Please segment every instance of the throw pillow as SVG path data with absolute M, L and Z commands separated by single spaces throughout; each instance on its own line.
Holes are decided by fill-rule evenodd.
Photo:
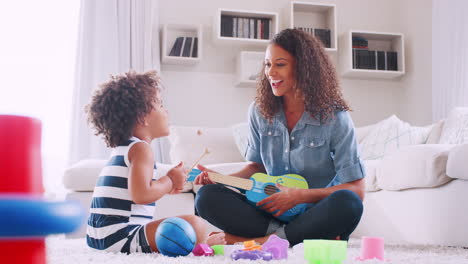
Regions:
M 376 176 L 377 180 L 377 185 L 381 188 L 385 190 L 395 191 L 412 188 L 429 188 L 439 186 L 448 182 L 452 179 L 446 175 L 446 169 L 449 152 L 455 145 L 450 145 L 434 144 L 428 145 L 420 145 L 408 146 L 401 149 L 396 153 L 386 156 L 381 162 L 377 168 Z
M 169 155 L 170 155 L 171 163 L 176 164 L 182 160 L 187 168 L 195 164 L 204 152 L 206 147 L 209 151 L 209 154 L 205 155 L 199 163 L 202 164 L 209 164 L 235 162 L 239 162 L 244 161 L 237 148 L 230 128 L 217 128 L 195 127 L 171 126 L 170 130 L 170 134 L 168 138 L 171 145 Z
M 358 142 L 359 143 L 375 128 L 376 124 L 372 124 L 367 126 L 355 128 L 355 135 Z
M 380 160 L 365 160 L 367 161 L 363 161 L 366 172 L 365 181 L 365 191 L 368 192 L 373 192 L 381 190 L 377 184 L 376 177 L 376 172 L 377 168 L 381 162 Z
M 424 127 L 414 127 L 407 123 L 402 121 L 393 115 L 388 118 L 377 123 L 375 126 L 363 140 L 360 144 L 361 159 L 368 160 L 381 159 L 386 155 L 393 153 L 401 147 L 410 145 L 423 144 L 426 142 L 431 128 L 430 126 Z
M 444 127 L 444 120 L 442 120 L 432 125 L 431 131 L 428 137 L 426 144 L 437 144 L 439 143 L 443 127 Z
M 449 114 L 445 122 L 440 139 L 439 144 L 457 144 L 468 143 L 468 107 L 459 107 L 452 110 Z
M 248 123 L 240 123 L 231 127 L 234 139 L 237 147 L 242 157 L 246 157 L 245 156 L 247 150 L 248 142 L 248 132 L 249 130 Z

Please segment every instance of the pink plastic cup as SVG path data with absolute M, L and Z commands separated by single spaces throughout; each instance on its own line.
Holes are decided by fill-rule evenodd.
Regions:
M 367 237 L 363 236 L 361 240 L 361 255 L 357 259 L 362 261 L 370 259 L 378 259 L 383 261 L 384 259 L 384 239 L 381 237 Z

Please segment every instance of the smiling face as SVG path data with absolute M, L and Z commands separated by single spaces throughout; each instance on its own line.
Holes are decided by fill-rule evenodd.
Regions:
M 284 49 L 278 45 L 274 44 L 270 44 L 266 50 L 265 59 L 265 74 L 271 85 L 272 91 L 275 96 L 282 96 L 290 94 L 292 95 L 294 94 L 295 76 L 295 58 L 288 52 Z

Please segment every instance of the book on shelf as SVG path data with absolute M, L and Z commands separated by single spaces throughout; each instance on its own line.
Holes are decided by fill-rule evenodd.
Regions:
M 356 69 L 371 69 L 371 61 L 370 54 L 369 50 L 365 49 L 354 48 L 352 49 L 353 53 L 352 55 L 353 59 L 353 68 Z
M 249 21 L 249 38 L 254 39 L 255 37 L 255 19 L 250 18 Z
M 268 19 L 262 19 L 262 26 L 263 32 L 262 39 L 269 39 L 269 35 L 270 33 L 269 28 L 269 24 Z
M 261 39 L 262 37 L 262 21 L 259 19 L 255 19 L 255 21 L 257 24 L 257 34 L 255 36 L 256 39 Z
M 243 28 L 242 37 L 245 38 L 249 38 L 249 30 L 250 26 L 249 22 L 249 18 L 243 18 Z
M 324 47 L 327 48 L 331 48 L 331 30 L 327 29 L 314 28 L 308 27 L 295 27 L 295 29 L 298 29 L 303 31 L 314 36 L 321 41 Z
M 221 36 L 228 37 L 232 37 L 233 35 L 233 29 L 232 31 L 234 19 L 232 16 L 221 15 Z
M 246 38 L 253 39 L 270 39 L 270 34 L 272 34 L 272 19 L 268 18 L 243 17 L 239 17 L 226 15 L 221 15 L 220 26 L 220 36 L 223 37 Z
M 386 70 L 386 58 L 385 51 L 376 51 L 377 55 L 377 70 Z
M 388 51 L 386 52 L 387 60 L 387 70 L 392 71 L 397 71 L 398 69 L 398 65 L 397 52 L 392 51 Z
M 397 71 L 398 69 L 397 59 L 398 55 L 397 52 L 389 51 L 381 51 L 371 50 L 360 48 L 352 48 L 352 67 L 355 69 L 380 70 Z
M 182 48 L 183 43 L 184 41 L 184 37 L 177 37 L 171 50 L 169 54 L 169 56 L 180 56 Z
M 182 54 L 181 56 L 186 57 L 190 57 L 191 53 L 192 43 L 192 37 L 186 37 L 184 38 L 185 40 L 183 45 L 183 49 Z
M 328 29 L 321 29 L 317 28 L 315 29 L 314 30 L 314 36 L 319 39 L 326 48 L 331 48 L 331 31 Z
M 353 48 L 368 48 L 368 40 L 364 38 L 356 36 L 353 36 L 352 39 L 352 44 Z
M 231 18 L 233 19 L 232 37 L 237 37 L 238 27 L 238 19 L 235 17 Z
M 191 54 L 191 57 L 198 57 L 198 39 L 196 36 L 193 41 L 193 45 L 191 46 L 193 46 Z
M 377 69 L 376 66 L 377 62 L 376 61 L 376 51 L 372 50 L 368 50 L 368 62 L 367 69 L 369 69 L 373 70 Z
M 239 38 L 241 38 L 243 34 L 243 24 L 244 26 L 243 19 L 241 18 L 237 18 L 238 23 L 236 24 L 238 24 L 237 29 L 237 35 L 235 35 Z

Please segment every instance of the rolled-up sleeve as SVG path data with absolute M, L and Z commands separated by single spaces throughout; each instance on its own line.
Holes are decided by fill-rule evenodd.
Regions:
M 249 108 L 248 115 L 248 128 L 249 126 L 248 135 L 248 142 L 247 149 L 245 155 L 246 160 L 262 164 L 262 161 L 260 151 L 260 140 L 259 129 L 258 118 L 255 103 L 252 103 Z
M 358 154 L 358 147 L 354 132 L 354 126 L 351 118 L 348 112 L 342 111 L 336 113 L 332 126 L 330 126 L 330 146 L 334 161 L 335 170 L 337 179 L 342 183 L 345 183 L 357 180 L 365 177 L 365 171 Z

